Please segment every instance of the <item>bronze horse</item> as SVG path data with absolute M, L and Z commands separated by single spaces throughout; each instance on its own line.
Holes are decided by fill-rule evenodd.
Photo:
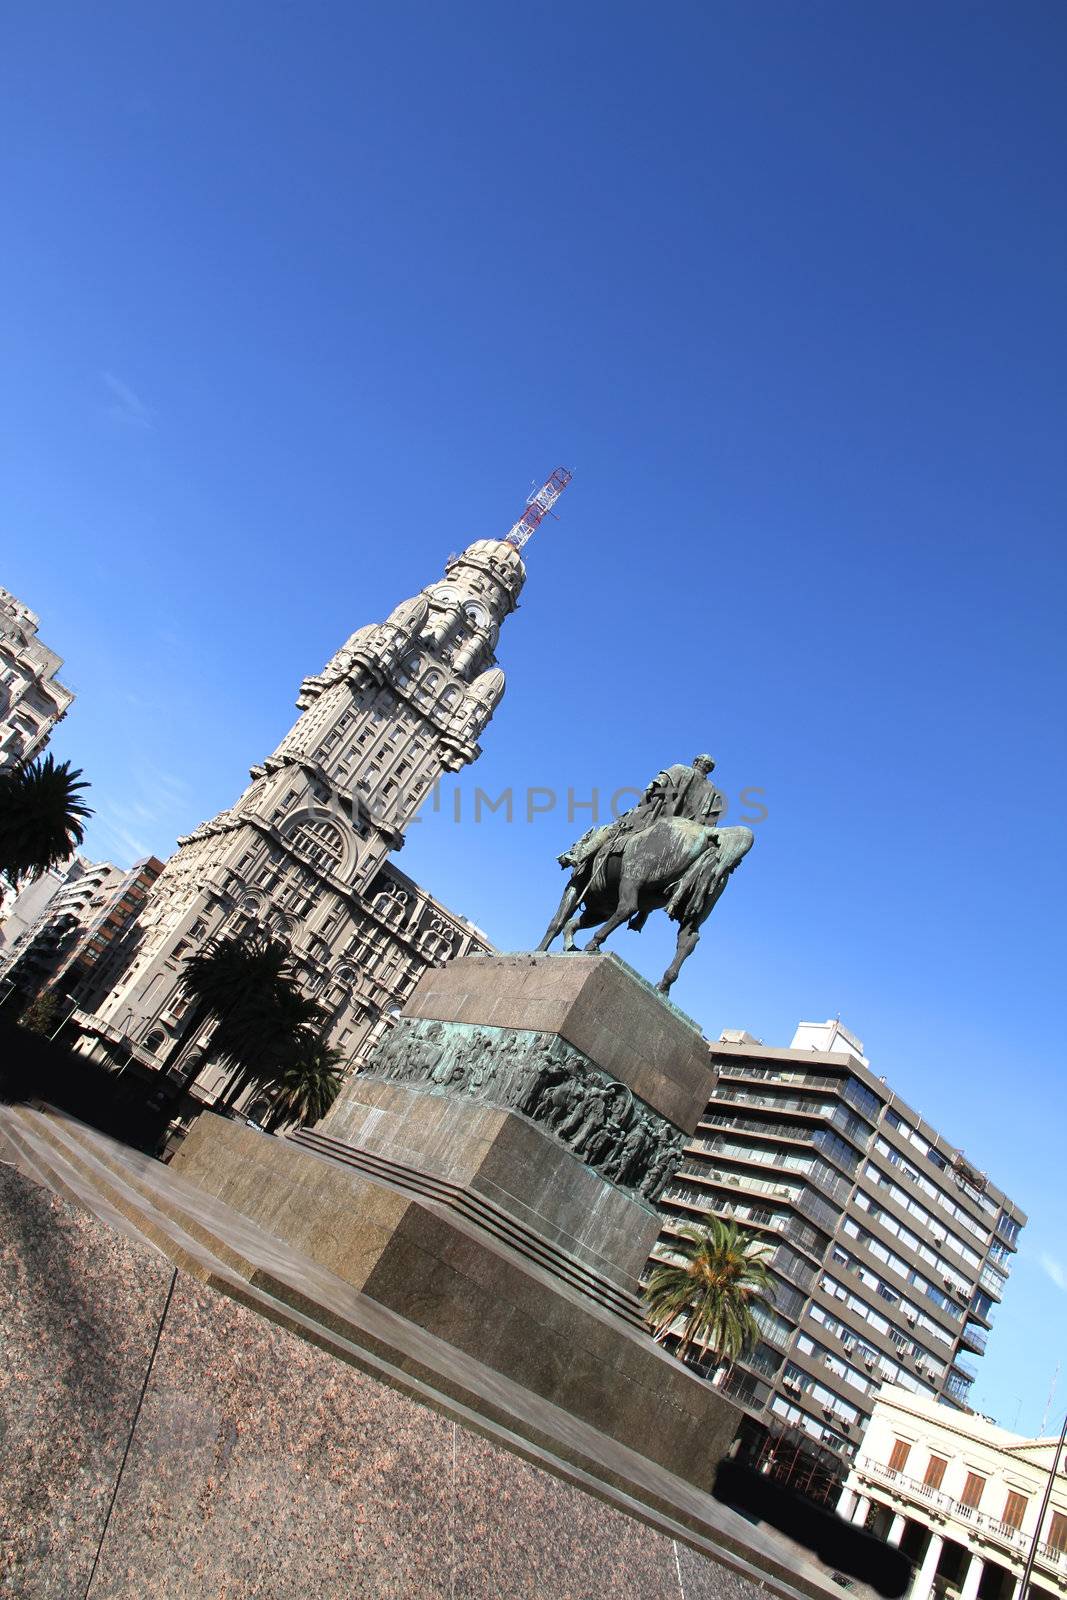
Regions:
M 747 826 L 707 827 L 683 817 L 666 817 L 622 837 L 619 849 L 588 855 L 575 866 L 556 913 L 538 949 L 544 952 L 562 930 L 565 951 L 575 951 L 574 933 L 580 929 L 601 924 L 584 949 L 595 952 L 623 921 L 639 931 L 651 911 L 663 908 L 680 925 L 674 958 L 657 987 L 666 995 L 699 939 L 699 930 L 719 898 L 728 879 L 753 844 L 754 835 Z

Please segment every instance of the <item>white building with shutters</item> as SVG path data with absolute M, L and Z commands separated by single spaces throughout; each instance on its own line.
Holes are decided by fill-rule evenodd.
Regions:
M 841 1496 L 838 1512 L 900 1547 L 916 1566 L 910 1600 L 958 1596 L 960 1600 L 1016 1600 L 1029 1550 L 1037 1534 L 1036 1558 L 1029 1591 L 1031 1599 L 1067 1595 L 1067 1482 L 1056 1439 L 1026 1439 L 988 1421 L 893 1385 L 883 1387 Z M 1055 1463 L 1058 1467 L 1046 1510 L 1041 1505 Z

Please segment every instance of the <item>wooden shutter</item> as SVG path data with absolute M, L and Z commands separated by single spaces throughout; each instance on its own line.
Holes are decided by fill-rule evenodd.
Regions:
M 934 1489 L 940 1489 L 947 1464 L 947 1459 L 931 1455 L 924 1479 L 924 1484 Z
M 911 1447 L 908 1442 L 898 1439 L 894 1443 L 888 1464 L 889 1470 L 896 1472 L 902 1472 L 906 1466 Z
M 983 1477 L 970 1471 L 967 1476 L 960 1502 L 963 1506 L 974 1509 L 979 1506 L 986 1481 Z
M 1013 1528 L 1021 1527 L 1027 1504 L 1027 1497 L 1014 1491 L 1009 1491 L 1002 1519 L 1004 1523 Z
M 1057 1512 L 1053 1512 L 1048 1537 L 1045 1542 L 1051 1548 L 1061 1552 L 1067 1551 L 1067 1515 Z

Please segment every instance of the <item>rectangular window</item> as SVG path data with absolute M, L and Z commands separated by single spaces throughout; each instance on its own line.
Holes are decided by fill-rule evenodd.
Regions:
M 1060 1552 L 1067 1552 L 1067 1516 L 1059 1512 L 1053 1512 L 1050 1526 L 1046 1543 L 1050 1548 Z
M 889 1470 L 895 1472 L 903 1472 L 907 1463 L 911 1446 L 907 1441 L 895 1439 L 888 1464 Z
M 973 1509 L 979 1506 L 986 1481 L 983 1477 L 970 1471 L 967 1475 L 960 1501 L 961 1505 Z
M 1027 1505 L 1027 1498 L 1023 1495 L 1013 1491 L 1009 1491 L 1002 1519 L 1005 1524 L 1013 1528 L 1021 1528 Z
M 926 1486 L 936 1490 L 941 1488 L 947 1463 L 946 1459 L 931 1455 L 923 1482 Z

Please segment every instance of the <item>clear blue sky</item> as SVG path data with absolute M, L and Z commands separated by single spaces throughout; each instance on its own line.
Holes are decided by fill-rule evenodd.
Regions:
M 685 4 L 55 6 L 9 10 L 0 67 L 5 245 L 0 257 L 4 582 L 35 607 L 79 697 L 52 747 L 86 769 L 98 811 L 87 848 L 118 860 L 171 851 L 175 835 L 228 803 L 289 724 L 296 687 L 353 630 L 438 576 L 450 550 L 511 525 L 529 487 L 562 462 L 576 473 L 554 522 L 530 545 L 528 589 L 501 642 L 510 687 L 465 786 L 611 790 L 709 748 L 727 794 L 763 787 L 769 814 L 675 992 L 712 1038 L 729 1025 L 787 1044 L 796 1020 L 837 1014 L 864 1038 L 874 1068 L 1032 1213 L 1019 1264 L 974 1395 L 1007 1424 L 1036 1429 L 1067 1326 L 1062 976 L 1064 948 L 1064 81 L 1067 17 L 1060 3 Z M 414 828 L 400 864 L 510 948 L 537 940 L 559 893 L 555 855 L 586 821 L 452 823 L 447 810 Z M 667 928 L 613 946 L 654 977 L 665 963 Z

